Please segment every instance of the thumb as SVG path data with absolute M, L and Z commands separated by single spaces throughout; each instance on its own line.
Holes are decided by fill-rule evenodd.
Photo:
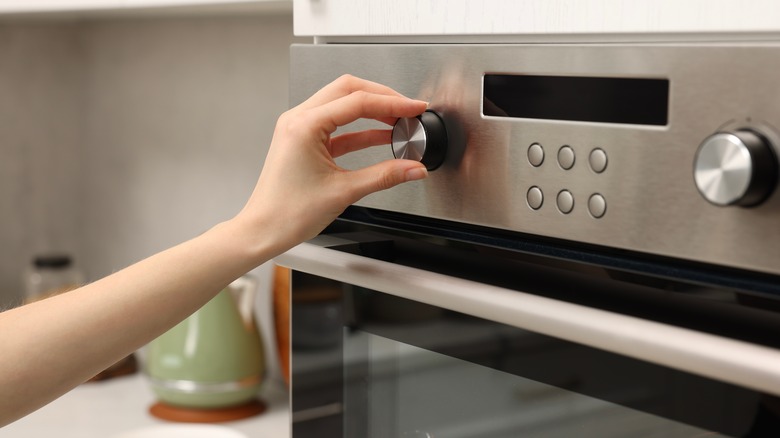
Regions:
M 350 185 L 354 191 L 356 196 L 356 200 L 375 192 L 393 187 L 404 182 L 419 180 L 425 178 L 428 174 L 427 170 L 423 164 L 417 161 L 397 159 L 383 161 L 383 162 L 358 170 L 350 172 L 345 175 L 349 180 Z

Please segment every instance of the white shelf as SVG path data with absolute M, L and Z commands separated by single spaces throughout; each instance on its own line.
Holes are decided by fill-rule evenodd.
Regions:
M 193 12 L 287 12 L 292 11 L 292 0 L 0 0 L 0 15 L 45 16 L 53 15 L 76 16 L 81 15 L 90 16 L 106 14 L 145 13 L 143 14 Z

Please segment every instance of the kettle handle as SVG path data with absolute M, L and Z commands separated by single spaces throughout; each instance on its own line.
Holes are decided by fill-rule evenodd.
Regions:
M 254 319 L 253 316 L 254 300 L 258 285 L 258 280 L 254 277 L 247 274 L 236 279 L 228 285 L 228 289 L 233 297 L 242 320 L 247 324 L 253 323 Z

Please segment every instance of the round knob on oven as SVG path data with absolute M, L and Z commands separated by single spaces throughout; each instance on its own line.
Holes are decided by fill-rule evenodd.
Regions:
M 428 170 L 434 170 L 440 166 L 444 160 L 448 143 L 447 131 L 442 116 L 431 110 L 427 110 L 417 117 L 401 118 L 395 124 L 392 131 L 392 149 L 394 157 L 398 159 L 408 159 L 422 162 Z
M 719 132 L 705 139 L 700 146 L 696 154 L 694 168 L 694 177 L 697 188 L 704 198 L 710 202 L 719 206 L 736 205 L 745 207 L 759 204 L 771 194 L 777 184 L 777 163 L 772 146 L 766 138 L 755 131 L 745 129 L 732 132 Z

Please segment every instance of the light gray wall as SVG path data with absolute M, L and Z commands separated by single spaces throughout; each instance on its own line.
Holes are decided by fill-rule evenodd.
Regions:
M 81 199 L 78 187 L 83 169 L 82 151 L 85 54 L 80 40 L 81 28 L 72 24 L 0 24 L 0 307 L 7 307 L 21 298 L 22 271 L 36 252 L 62 250 L 80 253 L 80 236 L 75 232 L 81 219 Z
M 219 221 L 227 219 L 240 209 L 254 187 L 278 115 L 287 108 L 288 56 L 292 33 L 290 16 L 268 18 L 212 20 L 204 19 L 98 23 L 89 27 L 85 44 L 90 66 L 86 80 L 85 170 L 81 191 L 85 198 L 85 216 L 81 224 L 86 264 L 94 275 L 104 275 L 133 261 L 199 234 Z
M 266 16 L 174 18 L 131 18 L 74 23 L 36 23 L 0 24 L 0 272 L 0 305 L 7 305 L 21 288 L 21 270 L 35 252 L 57 250 L 73 253 L 89 279 L 99 278 L 160 250 L 200 234 L 218 222 L 232 217 L 243 205 L 257 180 L 278 115 L 287 108 L 289 45 L 293 42 L 291 14 Z M 268 315 L 268 266 L 258 269 L 263 285 L 258 306 L 261 315 Z M 268 333 L 270 321 L 261 322 Z

